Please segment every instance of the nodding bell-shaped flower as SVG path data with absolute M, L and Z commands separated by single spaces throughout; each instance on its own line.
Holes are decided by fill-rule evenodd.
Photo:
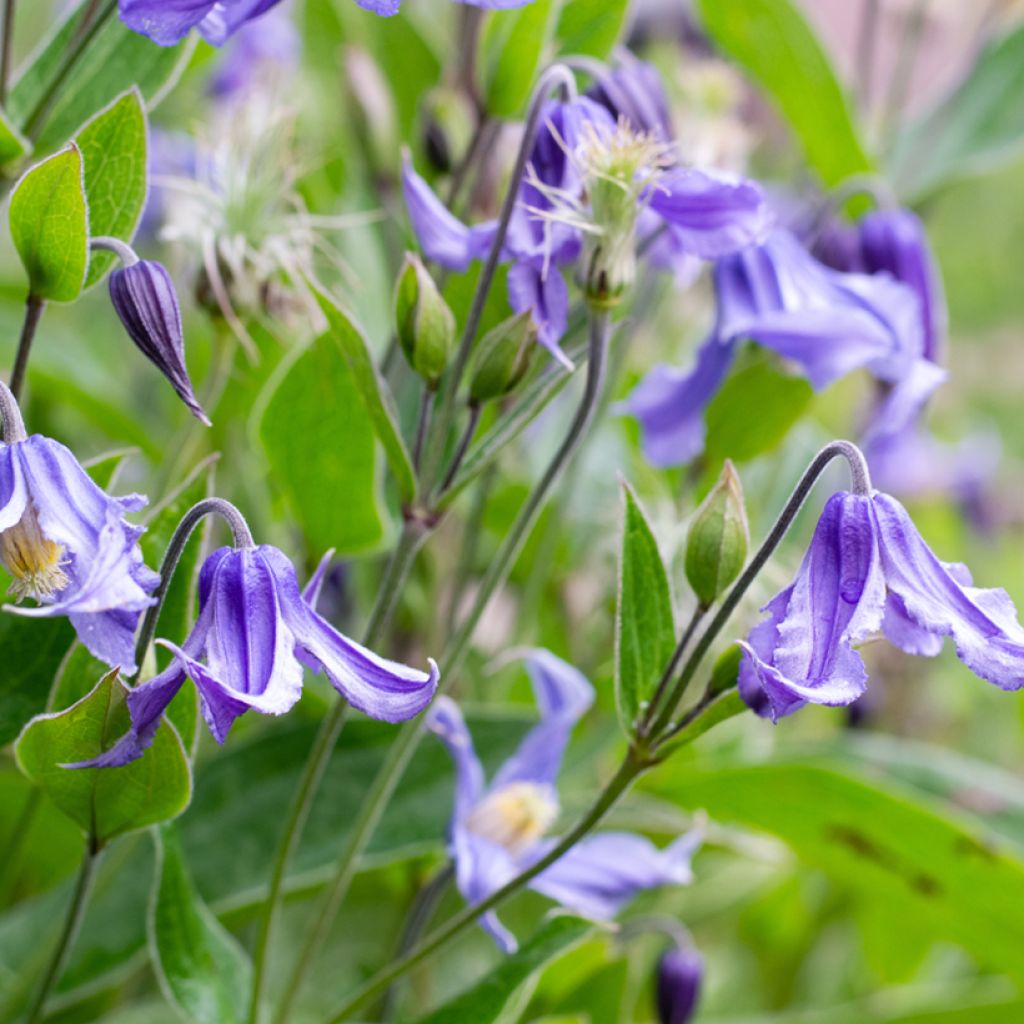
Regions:
M 687 1024 L 693 1018 L 700 996 L 704 970 L 703 958 L 697 950 L 691 947 L 673 947 L 664 953 L 658 964 L 657 973 L 656 1001 L 659 1024 Z
M 0 411 L 3 415 L 4 442 L 0 443 L 0 561 L 13 578 L 9 592 L 18 602 L 32 598 L 37 606 L 6 605 L 4 610 L 31 617 L 68 616 L 84 646 L 96 657 L 112 667 L 134 672 L 134 634 L 140 613 L 154 602 L 150 595 L 160 578 L 145 566 L 137 540 L 144 530 L 127 522 L 125 513 L 139 511 L 147 502 L 140 494 L 114 499 L 99 488 L 65 446 L 40 434 L 27 437 L 16 401 L 4 384 L 0 386 Z
M 593 703 L 594 693 L 590 682 L 576 669 L 545 650 L 531 650 L 524 658 L 542 718 L 487 785 L 470 733 L 456 703 L 441 696 L 429 713 L 428 727 L 447 745 L 456 769 L 455 804 L 449 839 L 459 892 L 471 903 L 481 900 L 548 853 L 556 842 L 544 836 L 557 819 L 559 808 L 556 786 L 562 758 L 574 725 Z M 531 881 L 530 887 L 580 914 L 597 919 L 610 919 L 639 891 L 667 884 L 686 884 L 692 879 L 689 864 L 698 839 L 688 834 L 661 851 L 643 836 L 609 831 L 581 841 Z M 492 911 L 482 916 L 480 922 L 505 952 L 515 951 L 516 940 Z
M 876 489 L 868 493 L 839 492 L 828 500 L 806 555 L 793 583 L 764 607 L 769 617 L 750 632 L 739 677 L 740 694 L 757 713 L 777 720 L 810 702 L 832 706 L 850 704 L 864 693 L 868 674 L 855 646 L 880 631 L 908 655 L 935 656 L 941 651 L 945 637 L 953 637 L 959 658 L 978 676 L 1008 691 L 1024 688 L 1024 632 L 1012 602 L 1005 590 L 975 588 L 966 566 L 941 562 L 928 547 L 900 502 Z
M 152 742 L 165 709 L 188 678 L 199 690 L 202 714 L 215 740 L 223 744 L 235 719 L 250 709 L 269 715 L 283 715 L 300 699 L 304 666 L 325 674 L 338 692 L 355 708 L 380 721 L 397 722 L 412 718 L 428 705 L 438 685 L 438 671 L 433 662 L 428 673 L 385 659 L 341 634 L 315 611 L 315 603 L 332 554 L 327 554 L 304 591 L 300 591 L 293 565 L 280 550 L 267 546 L 220 548 L 209 556 L 201 569 L 199 583 L 199 617 L 181 648 L 159 640 L 175 657 L 167 670 L 133 689 L 126 697 L 132 723 L 131 731 L 98 758 L 72 767 L 118 767 L 137 759 Z
M 244 25 L 275 7 L 281 0 L 119 0 L 120 20 L 134 31 L 146 36 L 161 46 L 177 45 L 194 27 L 212 45 L 219 46 Z
M 815 260 L 790 232 L 778 228 L 764 243 L 721 258 L 715 266 L 717 309 L 715 327 L 697 352 L 695 364 L 688 370 L 658 364 L 624 402 L 621 410 L 635 416 L 643 426 L 645 455 L 655 466 L 683 465 L 702 452 L 704 443 L 704 410 L 725 379 L 739 345 L 749 339 L 800 366 L 815 389 L 822 389 L 852 371 L 865 367 L 880 381 L 897 384 L 921 361 L 922 332 L 916 297 L 908 287 L 887 276 L 837 273 Z
M 195 396 L 185 363 L 184 338 L 180 308 L 173 281 L 166 269 L 158 262 L 139 259 L 130 247 L 116 239 L 98 238 L 92 240 L 92 248 L 114 251 L 123 263 L 109 275 L 109 292 L 113 306 L 126 330 L 139 349 L 164 375 L 175 391 L 195 417 L 209 427 L 210 421 Z

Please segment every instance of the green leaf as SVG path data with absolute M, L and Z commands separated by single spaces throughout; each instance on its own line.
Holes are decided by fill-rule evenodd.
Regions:
M 737 62 L 770 96 L 798 138 L 807 160 L 827 188 L 835 185 L 851 175 L 870 171 L 873 166 L 860 141 L 847 99 L 827 55 L 793 0 L 699 0 L 698 5 L 704 27 L 723 52 Z
M 385 537 L 376 433 L 346 359 L 342 355 L 332 333 L 326 333 L 282 362 L 261 396 L 262 413 L 257 413 L 259 436 L 270 465 L 270 485 L 282 491 L 305 536 L 309 549 L 318 553 L 333 547 L 345 555 L 373 549 Z
M 627 735 L 633 735 L 637 718 L 646 708 L 676 646 L 675 625 L 669 581 L 655 538 L 642 508 L 630 487 L 623 484 L 624 514 L 619 574 L 615 637 L 615 694 L 620 722 Z
M 328 294 L 311 284 L 316 298 L 330 325 L 331 336 L 337 343 L 348 365 L 360 399 L 383 447 L 391 470 L 396 479 L 403 502 L 410 503 L 415 500 L 416 478 L 411 458 L 400 433 L 394 400 L 389 388 L 377 370 L 362 329 L 349 314 L 336 304 Z
M 595 928 L 595 924 L 570 915 L 558 913 L 550 917 L 517 952 L 502 959 L 496 967 L 468 990 L 420 1020 L 419 1024 L 492 1024 L 501 1019 L 506 1008 L 524 986 L 528 985 L 543 969 L 583 941 Z
M 32 151 L 32 145 L 20 132 L 11 121 L 4 110 L 0 108 L 0 167 L 6 168 L 16 164 Z
M 177 832 L 173 826 L 163 826 L 153 832 L 157 850 L 157 870 L 147 929 L 152 959 L 165 994 L 193 1024 L 232 1024 L 243 1021 L 248 1000 L 251 966 L 245 953 L 202 901 L 190 877 Z
M 941 813 L 903 789 L 873 784 L 827 762 L 808 762 L 746 765 L 696 770 L 688 764 L 682 785 L 679 776 L 666 770 L 650 777 L 658 794 L 689 809 L 703 808 L 718 821 L 743 825 L 776 836 L 791 846 L 802 861 L 821 870 L 865 899 L 880 900 L 922 922 L 933 939 L 958 942 L 985 966 L 1024 981 L 1024 963 L 1017 952 L 1024 947 L 1024 920 L 1018 911 L 1024 900 L 1024 863 L 1018 850 L 998 841 L 981 825 Z
M 0 614 L 0 648 L 4 653 L 4 665 L 0 678 L 0 747 L 10 743 L 32 717 L 44 710 L 55 677 L 75 637 L 74 631 L 66 617 L 36 619 L 10 614 Z
M 500 11 L 491 16 L 485 30 L 482 46 L 485 107 L 490 115 L 499 118 L 513 118 L 521 113 L 531 92 L 546 49 L 553 35 L 559 6 L 556 0 L 535 0 L 530 4 L 514 11 Z
M 629 7 L 629 0 L 566 0 L 562 7 L 556 31 L 559 53 L 567 55 L 587 55 L 600 59 L 606 59 L 624 33 Z
M 93 237 L 112 236 L 130 242 L 141 217 L 147 196 L 147 120 L 140 91 L 133 87 L 92 118 L 78 133 L 76 140 L 84 162 L 84 186 L 88 203 L 90 232 Z M 85 288 L 98 282 L 114 265 L 117 256 L 108 252 L 92 252 Z
M 41 299 L 62 302 L 72 302 L 82 291 L 88 263 L 88 215 L 83 183 L 83 165 L 80 150 L 72 143 L 58 153 L 30 169 L 17 184 L 10 200 L 10 227 L 13 240 L 28 275 L 31 294 Z
M 957 84 L 950 94 L 899 132 L 888 162 L 890 175 L 899 193 L 908 200 L 919 201 L 938 189 L 958 179 L 984 173 L 1004 165 L 1024 151 L 1024 25 L 1019 25 L 1012 31 L 984 48 L 964 81 Z
M 196 44 L 191 39 L 175 47 L 157 47 L 147 38 L 130 30 L 112 15 L 95 30 L 78 31 L 84 4 L 79 4 L 50 35 L 46 44 L 33 58 L 12 88 L 7 107 L 11 121 L 36 140 L 36 148 L 44 151 L 59 145 L 72 136 L 81 124 L 134 85 L 150 106 L 154 106 L 187 62 Z M 53 106 L 48 106 L 48 94 L 66 64 L 75 37 L 84 41 L 80 54 L 62 81 Z
M 115 836 L 175 817 L 187 807 L 191 796 L 191 770 L 178 734 L 165 722 L 158 728 L 154 743 L 142 758 L 122 768 L 68 769 L 61 765 L 94 758 L 129 729 L 130 722 L 124 697 L 127 691 L 116 670 L 104 676 L 90 693 L 65 711 L 37 717 L 25 727 L 14 749 L 19 768 L 69 817 L 101 846 Z
M 813 390 L 805 378 L 792 376 L 780 369 L 775 358 L 765 352 L 757 352 L 748 363 L 732 373 L 706 408 L 705 414 L 706 430 L 705 455 L 709 476 L 716 478 L 726 457 L 738 462 L 748 461 L 776 447 L 806 410 L 813 397 Z

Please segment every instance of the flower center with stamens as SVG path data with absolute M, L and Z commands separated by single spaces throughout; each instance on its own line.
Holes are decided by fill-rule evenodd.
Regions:
M 19 602 L 30 596 L 38 601 L 50 600 L 71 582 L 61 566 L 68 564 L 63 558 L 64 548 L 45 537 L 42 532 L 35 509 L 30 503 L 26 508 L 21 520 L 14 526 L 0 533 L 0 560 L 14 578 L 8 592 Z
M 514 853 L 527 848 L 544 834 L 557 817 L 558 807 L 549 787 L 527 782 L 515 782 L 496 790 L 485 797 L 470 813 L 466 822 L 467 829 Z

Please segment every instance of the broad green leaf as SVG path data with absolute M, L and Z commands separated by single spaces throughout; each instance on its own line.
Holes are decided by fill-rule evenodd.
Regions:
M 703 25 L 723 53 L 737 62 L 773 100 L 800 142 L 807 160 L 828 188 L 855 174 L 870 171 L 872 164 L 860 141 L 846 96 L 827 55 L 793 0 L 699 0 L 698 6 Z
M 669 581 L 655 538 L 642 508 L 630 487 L 623 485 L 624 511 L 619 573 L 615 637 L 615 694 L 620 723 L 628 736 L 634 733 L 636 720 L 645 710 L 676 646 L 675 625 Z
M 292 513 L 300 525 L 310 550 L 318 554 L 332 547 L 342 554 L 352 554 L 374 548 L 384 539 L 384 515 L 381 508 L 381 488 L 376 433 L 349 366 L 331 333 L 326 333 L 280 365 L 261 398 L 262 413 L 257 415 L 259 435 L 270 466 L 269 485 L 283 492 Z
M 111 236 L 127 241 L 131 240 L 142 214 L 147 194 L 147 121 L 141 94 L 133 87 L 92 118 L 78 133 L 75 140 L 81 152 L 84 163 L 84 184 L 89 210 L 89 228 L 92 236 Z M 110 252 L 92 252 L 85 287 L 98 282 L 114 265 L 116 257 Z
M 421 1019 L 419 1024 L 496 1024 L 523 987 L 528 985 L 543 969 L 583 941 L 595 928 L 595 924 L 570 915 L 558 913 L 550 917 L 517 952 L 502 959 L 497 966 L 467 991 Z
M 336 304 L 332 298 L 314 285 L 313 289 L 319 304 L 328 320 L 332 337 L 337 343 L 347 363 L 360 398 L 382 445 L 391 470 L 396 479 L 403 502 L 410 503 L 415 499 L 416 478 L 411 459 L 401 435 L 393 397 L 388 386 L 379 373 L 369 350 L 364 333 L 352 317 Z
M 606 59 L 624 32 L 629 8 L 629 0 L 567 0 L 563 4 L 556 31 L 559 53 L 567 55 L 587 55 L 600 59 Z
M 714 481 L 726 457 L 738 462 L 747 461 L 775 448 L 805 411 L 813 396 L 813 389 L 805 379 L 789 375 L 779 368 L 775 359 L 766 353 L 757 352 L 749 362 L 732 373 L 706 408 L 705 415 L 706 431 L 705 454 L 709 476 Z
M 532 90 L 546 49 L 553 35 L 559 8 L 558 0 L 535 0 L 518 10 L 496 12 L 488 21 L 482 43 L 483 90 L 485 107 L 492 117 L 511 118 L 520 115 Z
M 0 167 L 6 168 L 15 165 L 32 151 L 31 143 L 25 138 L 10 120 L 6 112 L 0 108 Z
M 191 796 L 191 770 L 178 734 L 166 722 L 159 727 L 153 745 L 142 758 L 122 768 L 70 769 L 61 765 L 92 759 L 130 728 L 130 720 L 124 698 L 126 688 L 114 671 L 103 677 L 89 694 L 64 711 L 37 717 L 24 728 L 14 749 L 19 768 L 70 818 L 101 845 L 118 835 L 175 817 L 187 807 Z
M 45 709 L 53 681 L 75 637 L 74 631 L 66 617 L 35 619 L 0 612 L 0 648 L 4 653 L 4 664 L 0 674 L 0 747 L 11 742 L 31 718 Z
M 80 150 L 72 143 L 58 153 L 30 169 L 17 184 L 11 198 L 9 215 L 12 238 L 28 275 L 31 294 L 42 300 L 72 302 L 82 291 L 88 263 L 88 215 L 83 183 L 83 164 Z
M 1024 900 L 1024 863 L 1019 849 L 1000 842 L 981 825 L 936 810 L 906 790 L 868 782 L 826 762 L 797 762 L 700 769 L 688 765 L 678 773 L 670 771 L 672 762 L 650 777 L 652 787 L 662 796 L 691 809 L 704 808 L 716 820 L 770 833 L 788 844 L 802 861 L 825 872 L 866 899 L 880 900 L 917 918 L 935 939 L 958 942 L 984 966 L 1024 980 L 1024 963 L 1017 952 L 1024 947 L 1024 920 L 1018 911 Z
M 84 645 L 77 641 L 68 652 L 61 665 L 48 699 L 45 711 L 50 712 L 64 710 L 80 700 L 92 690 L 97 680 L 109 672 L 109 667 L 93 656 Z
M 1024 28 L 1023 24 L 983 49 L 969 74 L 939 103 L 899 131 L 888 164 L 890 175 L 900 194 L 908 200 L 919 201 L 936 190 L 958 179 L 987 172 L 1007 163 L 1024 151 Z
M 61 22 L 24 70 L 12 88 L 7 107 L 10 120 L 35 141 L 37 150 L 46 150 L 62 144 L 89 118 L 134 85 L 152 108 L 186 63 L 195 46 L 194 41 L 187 41 L 176 47 L 157 47 L 147 38 L 128 29 L 112 11 L 103 22 L 82 33 L 78 32 L 81 12 L 90 4 L 81 4 Z M 62 82 L 54 103 L 49 103 L 51 88 L 66 62 L 74 38 L 81 39 L 80 53 Z
M 244 951 L 210 911 L 197 892 L 189 874 L 178 834 L 174 827 L 165 825 L 153 832 L 157 848 L 157 872 L 148 923 L 148 936 L 152 959 L 165 994 L 193 1024 L 233 1024 L 244 1020 L 249 991 L 250 964 Z

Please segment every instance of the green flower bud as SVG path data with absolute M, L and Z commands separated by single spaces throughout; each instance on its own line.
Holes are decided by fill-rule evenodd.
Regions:
M 435 388 L 445 370 L 455 344 L 456 326 L 454 316 L 438 290 L 431 276 L 415 254 L 407 254 L 397 282 L 395 296 L 395 311 L 397 335 L 404 354 L 413 370 L 424 379 L 430 388 Z
M 536 345 L 537 332 L 529 310 L 504 321 L 485 335 L 480 344 L 473 368 L 470 384 L 470 403 L 476 405 L 505 396 L 513 391 L 524 378 L 530 367 Z
M 726 460 L 721 476 L 695 514 L 688 533 L 685 562 L 687 578 L 702 606 L 710 606 L 739 575 L 746 560 L 749 537 L 749 532 L 740 481 L 731 462 Z
M 743 655 L 743 650 L 739 643 L 733 643 L 723 651 L 714 664 L 708 686 L 709 695 L 716 696 L 736 686 Z

